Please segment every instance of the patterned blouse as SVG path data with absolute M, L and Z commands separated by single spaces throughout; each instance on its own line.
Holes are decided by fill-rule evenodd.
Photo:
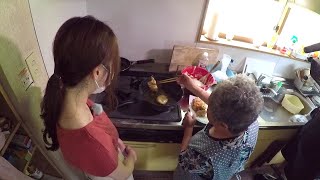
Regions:
M 257 120 L 249 126 L 249 127 L 243 134 L 239 136 L 234 138 L 224 139 L 217 139 L 209 136 L 209 129 L 213 126 L 208 124 L 205 128 L 193 136 L 186 150 L 180 153 L 179 158 L 179 163 L 177 168 L 174 174 L 174 179 L 203 179 L 222 180 L 226 180 L 231 179 L 234 174 L 242 171 L 246 162 L 250 156 L 255 146 L 257 139 L 259 127 Z

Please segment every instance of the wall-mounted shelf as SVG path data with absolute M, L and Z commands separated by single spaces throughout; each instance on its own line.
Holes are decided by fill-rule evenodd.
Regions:
M 17 131 L 20 127 L 21 123 L 22 122 L 18 122 L 13 129 L 11 133 L 7 139 L 6 138 L 6 142 L 5 144 L 1 150 L 1 155 L 2 157 L 5 153 L 8 147 Z
M 254 51 L 267 54 L 273 55 L 285 58 L 288 58 L 297 61 L 309 63 L 306 60 L 297 58 L 283 54 L 282 54 L 278 51 L 277 50 L 269 49 L 266 47 L 260 46 L 262 47 L 257 48 L 253 46 L 253 44 L 237 41 L 232 40 L 230 41 L 224 39 L 220 39 L 216 41 L 211 40 L 207 39 L 204 35 L 201 35 L 200 40 L 197 42 L 200 43 L 212 44 L 230 47 L 233 47 L 247 50 Z
M 25 164 L 24 168 L 22 172 L 27 175 L 29 175 L 28 171 L 27 170 L 27 169 L 29 165 L 32 160 L 33 156 L 34 155 L 37 148 L 37 146 L 33 144 L 34 147 L 33 148 L 31 152 L 31 160 L 29 161 L 27 161 L 26 166 Z

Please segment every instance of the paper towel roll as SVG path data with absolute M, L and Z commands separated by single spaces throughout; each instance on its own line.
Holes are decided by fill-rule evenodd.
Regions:
M 219 14 L 216 12 L 214 12 L 213 15 L 211 22 L 210 22 L 207 34 L 206 33 L 205 37 L 212 40 L 216 40 L 218 37 L 219 32 L 218 28 L 218 24 Z

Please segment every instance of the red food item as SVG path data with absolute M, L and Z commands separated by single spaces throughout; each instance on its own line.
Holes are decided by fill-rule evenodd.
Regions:
M 209 74 L 207 78 L 205 83 L 202 83 L 205 85 L 201 87 L 205 90 L 209 89 L 212 85 L 216 84 L 216 80 L 214 78 L 205 68 L 194 66 L 189 66 L 185 68 L 180 72 L 183 74 L 187 74 L 192 77 L 198 80 L 207 75 L 208 74 Z

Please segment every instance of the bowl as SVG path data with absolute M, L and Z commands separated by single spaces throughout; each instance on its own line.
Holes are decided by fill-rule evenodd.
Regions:
M 203 84 L 203 86 L 201 86 L 204 90 L 208 90 L 212 85 L 216 84 L 216 81 L 214 77 L 204 68 L 196 66 L 189 66 L 185 68 L 181 71 L 182 74 L 186 74 L 198 80 L 199 80 L 203 77 L 207 75 L 206 81 Z
M 282 101 L 282 103 L 281 103 L 283 107 L 291 113 L 294 114 L 298 114 L 303 108 L 304 110 L 304 106 L 300 100 L 299 97 L 295 96 L 296 95 L 285 94 L 285 96 Z

